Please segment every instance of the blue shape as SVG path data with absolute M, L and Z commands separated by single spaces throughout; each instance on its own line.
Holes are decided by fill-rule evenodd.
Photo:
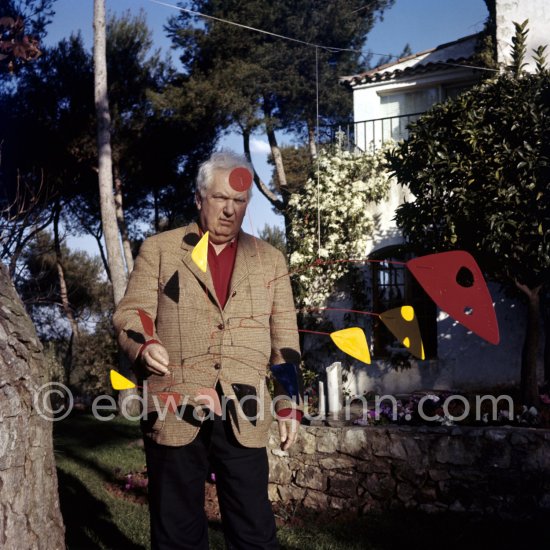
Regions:
M 294 398 L 294 397 L 298 398 L 299 394 L 299 385 L 296 365 L 293 363 L 281 363 L 283 364 L 272 365 L 271 370 L 275 378 L 282 386 L 287 393 L 289 397 Z

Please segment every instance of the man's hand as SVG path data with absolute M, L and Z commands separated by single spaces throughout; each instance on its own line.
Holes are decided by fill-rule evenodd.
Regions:
M 280 450 L 286 451 L 293 445 L 297 438 L 298 431 L 300 423 L 296 420 L 292 419 L 277 419 L 278 424 L 281 442 Z
M 169 363 L 169 356 L 165 347 L 157 343 L 153 343 L 147 346 L 146 346 L 141 355 L 141 358 L 148 371 L 154 374 L 161 375 L 165 375 L 170 372 L 167 367 Z

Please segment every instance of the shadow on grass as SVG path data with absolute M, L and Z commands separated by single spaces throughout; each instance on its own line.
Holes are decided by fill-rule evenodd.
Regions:
M 82 467 L 94 471 L 105 482 L 115 483 L 119 481 L 119 477 L 117 477 L 115 470 L 110 466 L 104 466 L 97 460 L 86 457 L 85 453 L 76 451 L 75 450 L 65 446 L 60 446 L 56 448 L 56 452 L 62 454 L 63 458 L 70 460 Z
M 59 485 L 60 506 L 66 527 L 66 542 L 68 550 L 96 549 L 100 547 L 127 550 L 144 550 L 143 546 L 134 544 L 117 527 L 105 503 L 91 495 L 84 484 L 74 476 L 58 469 L 57 473 Z
M 293 550 L 313 547 L 317 550 L 391 550 L 398 548 L 413 550 L 441 546 L 448 550 L 480 549 L 487 550 L 514 550 L 533 547 L 537 548 L 548 547 L 550 543 L 550 516 L 546 513 L 532 519 L 523 519 L 487 517 L 463 513 L 449 513 L 429 514 L 414 510 L 403 510 L 383 513 L 373 513 L 347 520 L 326 518 L 322 520 L 311 511 L 305 513 L 295 523 L 279 528 L 279 537 L 282 550 Z M 310 544 L 314 540 L 314 546 Z
M 129 443 L 141 437 L 141 433 L 139 424 L 124 420 L 120 417 L 117 417 L 111 421 L 98 421 L 90 413 L 85 413 L 73 412 L 69 417 L 54 424 L 54 434 L 56 438 L 61 438 L 67 441 L 80 443 L 85 440 L 87 448 L 105 448 L 122 445 L 125 440 Z

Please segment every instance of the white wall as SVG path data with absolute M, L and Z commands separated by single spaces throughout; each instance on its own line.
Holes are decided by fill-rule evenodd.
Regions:
M 527 61 L 530 69 L 534 70 L 534 64 L 532 60 L 532 50 L 541 45 L 550 44 L 550 0 L 496 0 L 497 48 L 497 61 L 502 64 L 507 65 L 511 62 L 512 41 L 515 31 L 513 23 L 523 23 L 527 18 L 529 21 L 528 25 L 529 31 L 527 42 Z M 549 47 L 546 54 L 550 55 Z
M 473 70 L 467 69 L 449 69 L 414 75 L 406 79 L 369 83 L 354 87 L 353 95 L 354 109 L 354 118 L 355 122 L 378 120 L 389 116 L 406 115 L 426 111 L 436 102 L 445 100 L 444 87 L 474 82 L 476 76 Z M 364 151 L 380 147 L 385 139 L 392 135 L 389 129 L 390 122 L 386 121 L 382 132 L 382 123 L 364 125 L 356 123 L 355 132 L 357 146 Z M 396 100 L 395 104 L 389 105 L 385 103 L 393 96 Z M 414 94 L 414 101 L 408 101 L 405 94 Z M 394 120 L 392 125 L 396 126 L 398 122 Z

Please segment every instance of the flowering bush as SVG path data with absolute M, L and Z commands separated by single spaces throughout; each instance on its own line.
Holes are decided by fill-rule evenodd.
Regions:
M 324 307 L 334 288 L 335 283 L 349 273 L 352 263 L 346 260 L 364 260 L 368 238 L 372 236 L 375 228 L 374 218 L 368 207 L 387 198 L 390 185 L 389 176 L 384 166 L 384 150 L 358 156 L 337 147 L 334 151 L 322 150 L 317 160 L 315 172 L 298 192 L 293 194 L 289 202 L 292 218 L 289 242 L 291 271 L 298 272 L 296 297 L 301 307 L 315 306 Z

